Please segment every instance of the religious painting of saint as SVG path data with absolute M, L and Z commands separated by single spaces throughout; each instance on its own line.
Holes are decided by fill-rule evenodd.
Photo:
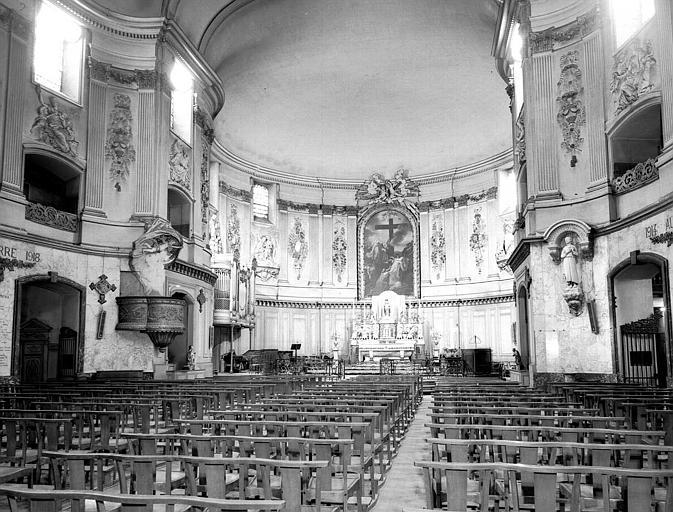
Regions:
M 385 209 L 374 214 L 366 220 L 361 233 L 362 254 L 361 259 L 362 268 L 361 277 L 364 286 L 362 290 L 364 298 L 390 290 L 400 295 L 414 296 L 414 267 L 415 263 L 414 252 L 414 228 L 407 217 L 394 209 Z

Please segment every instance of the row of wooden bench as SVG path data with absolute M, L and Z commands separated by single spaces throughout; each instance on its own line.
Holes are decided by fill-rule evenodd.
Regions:
M 508 385 L 453 383 L 449 386 L 436 385 L 429 421 L 426 425 L 431 434 L 427 441 L 432 460 L 415 462 L 424 472 L 427 509 L 496 511 L 531 510 L 546 512 L 591 510 L 636 512 L 655 510 L 673 512 L 673 451 L 669 430 L 655 428 L 662 425 L 668 409 L 659 409 L 660 416 L 649 422 L 636 421 L 623 405 L 635 399 L 658 398 L 667 395 L 663 390 L 603 385 L 557 387 L 551 392 Z M 602 391 L 607 401 L 596 400 Z
M 18 488 L 26 498 L 27 487 L 37 492 L 52 489 L 60 493 L 75 492 L 173 496 L 181 494 L 236 500 L 262 500 L 249 509 L 278 509 L 279 499 L 289 511 L 310 508 L 327 510 L 353 507 L 362 512 L 375 503 L 380 485 L 422 395 L 422 383 L 418 376 L 393 380 L 373 378 L 354 381 L 303 380 L 299 387 L 284 380 L 278 390 L 270 390 L 268 381 L 230 399 L 221 400 L 230 383 L 220 380 L 206 384 L 159 383 L 155 389 L 162 394 L 152 397 L 152 384 L 123 383 L 123 393 L 114 387 L 87 385 L 84 392 L 61 385 L 56 391 L 11 388 L 0 392 L 0 403 L 11 405 L 2 412 L 2 451 L 9 463 L 3 467 L 16 471 L 14 480 L 25 478 L 24 485 L 0 485 L 0 492 L 10 495 Z M 59 498 L 49 501 L 53 511 L 64 505 Z M 244 389 L 249 384 L 239 378 L 232 386 Z M 42 400 L 30 402 L 28 398 L 44 391 Z M 89 498 L 85 505 L 98 506 L 101 499 Z M 73 502 L 65 505 L 79 508 L 77 497 Z M 172 507 L 189 506 L 175 502 Z M 259 504 L 266 501 L 272 504 L 267 507 Z

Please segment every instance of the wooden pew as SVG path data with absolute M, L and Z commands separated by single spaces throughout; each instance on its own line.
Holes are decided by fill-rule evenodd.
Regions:
M 272 500 L 223 499 L 180 495 L 169 495 L 141 494 L 125 495 L 85 490 L 43 490 L 21 487 L 0 485 L 0 495 L 8 497 L 11 512 L 20 510 L 19 500 L 28 501 L 31 512 L 57 512 L 68 508 L 74 512 L 78 511 L 78 505 L 83 502 L 90 501 L 94 502 L 99 510 L 106 510 L 105 505 L 111 503 L 120 504 L 120 512 L 151 512 L 155 505 L 171 507 L 175 510 L 177 505 L 184 510 L 195 508 L 226 511 L 230 510 L 237 511 L 247 510 L 280 511 L 285 509 L 285 501 L 276 499 Z M 65 501 L 67 506 L 62 507 Z
M 426 494 L 426 505 L 428 509 L 440 508 L 451 511 L 466 511 L 469 503 L 471 508 L 482 511 L 518 511 L 531 508 L 537 512 L 556 512 L 560 510 L 579 512 L 589 505 L 595 510 L 614 510 L 616 503 L 621 502 L 626 512 L 642 512 L 657 509 L 670 512 L 673 507 L 673 470 L 630 469 L 595 466 L 553 466 L 501 463 L 449 463 L 416 461 L 414 465 L 423 469 Z M 533 486 L 530 504 L 521 499 L 519 476 L 522 472 L 532 475 Z M 589 475 L 599 479 L 600 495 L 587 495 L 582 480 Z M 561 475 L 571 482 L 569 496 L 560 491 L 558 483 Z M 623 489 L 620 496 L 611 495 L 614 480 L 618 482 L 617 488 Z M 502 475 L 500 489 L 494 484 Z M 447 508 L 441 508 L 444 501 Z

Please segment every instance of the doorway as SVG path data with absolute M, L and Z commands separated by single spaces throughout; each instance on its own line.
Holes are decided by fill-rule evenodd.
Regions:
M 184 370 L 187 363 L 187 354 L 189 347 L 193 345 L 194 329 L 193 311 L 194 311 L 193 301 L 190 296 L 184 293 L 178 292 L 172 294 L 172 298 L 183 299 L 185 302 L 185 311 L 184 309 L 185 327 L 183 333 L 177 335 L 168 347 L 167 351 L 169 364 L 175 364 L 175 370 Z
M 517 297 L 518 333 L 519 335 L 519 350 L 521 357 L 521 370 L 527 370 L 528 368 L 530 354 L 529 345 L 529 324 L 528 301 L 528 292 L 525 286 L 521 285 L 518 290 Z
M 85 310 L 85 288 L 72 281 L 52 274 L 45 276 L 30 276 L 17 279 L 15 301 L 15 323 L 12 356 L 12 373 L 23 383 L 37 383 L 52 380 L 63 380 L 74 379 L 82 370 L 82 357 Z
M 656 255 L 634 253 L 630 259 L 622 263 L 612 272 L 610 281 L 612 297 L 612 319 L 614 327 L 614 342 L 616 358 L 616 369 L 625 382 L 665 387 L 667 378 L 670 374 L 670 332 L 671 321 L 668 273 L 666 260 Z

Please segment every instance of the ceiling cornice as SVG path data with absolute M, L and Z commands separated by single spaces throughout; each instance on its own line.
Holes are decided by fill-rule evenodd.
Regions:
M 356 190 L 368 176 L 364 176 L 357 180 L 350 179 L 330 178 L 319 176 L 307 176 L 274 169 L 256 164 L 236 155 L 215 139 L 212 149 L 214 156 L 223 163 L 250 176 L 278 183 L 314 188 Z M 513 160 L 512 149 L 508 148 L 501 152 L 484 159 L 462 166 L 421 174 L 413 174 L 413 170 L 410 170 L 410 176 L 419 186 L 436 184 L 466 177 L 482 172 L 511 168 Z

